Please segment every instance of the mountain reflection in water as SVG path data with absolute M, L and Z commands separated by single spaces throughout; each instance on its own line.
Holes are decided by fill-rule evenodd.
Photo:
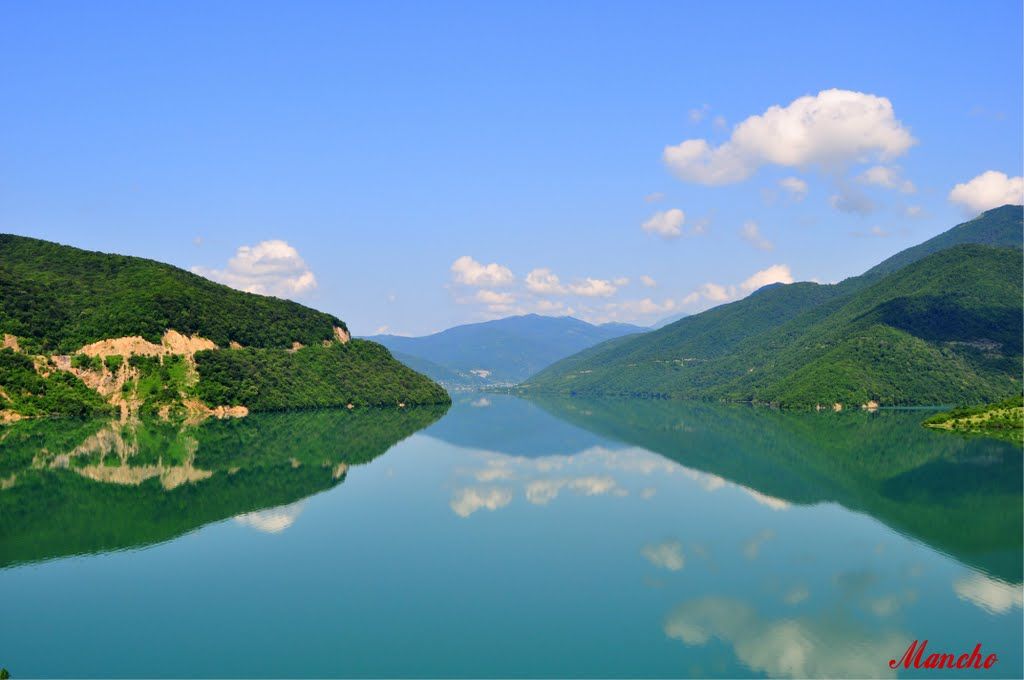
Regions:
M 237 515 L 252 527 L 281 530 L 294 521 L 297 510 L 265 510 L 295 502 L 343 482 L 349 466 L 368 463 L 405 438 L 442 417 L 445 408 L 419 407 L 399 410 L 323 411 L 257 414 L 242 419 L 212 420 L 191 426 L 152 420 L 138 422 L 53 420 L 23 422 L 1 433 L 0 480 L 0 567 L 61 556 L 131 548 L 168 540 L 212 522 Z
M 416 676 L 893 677 L 889 664 L 914 639 L 929 639 L 929 650 L 969 651 L 979 641 L 1000 656 L 991 678 L 1022 674 L 1021 451 L 1008 443 L 933 432 L 920 426 L 921 412 L 800 414 L 727 405 L 628 400 L 522 399 L 497 393 L 459 397 L 452 409 L 271 414 L 191 426 L 64 422 L 21 423 L 0 433 L 0 595 L 7 615 L 0 623 L 5 665 L 22 675 L 400 677 Z M 124 641 L 114 658 L 104 650 L 111 637 Z M 52 655 L 51 639 L 61 639 L 66 654 Z

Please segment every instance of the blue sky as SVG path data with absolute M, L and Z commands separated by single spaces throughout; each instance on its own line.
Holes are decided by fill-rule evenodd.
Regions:
M 671 314 L 705 308 L 772 280 L 840 281 L 1021 191 L 1024 79 L 1021 2 L 705 3 L 57 3 L 4 1 L 0 10 L 0 231 L 166 261 L 242 287 L 285 295 L 343 317 L 356 333 L 422 333 L 526 310 L 646 323 Z

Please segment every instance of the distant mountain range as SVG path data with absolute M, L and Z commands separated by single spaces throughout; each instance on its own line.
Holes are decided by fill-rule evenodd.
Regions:
M 643 327 L 617 323 L 595 325 L 570 317 L 553 317 L 530 314 L 491 321 L 457 326 L 432 335 L 417 337 L 378 335 L 367 338 L 390 349 L 394 357 L 414 369 L 449 387 L 474 387 L 490 385 L 515 384 L 557 361 L 604 341 L 646 331 Z
M 878 404 L 883 405 L 940 404 L 989 401 L 1021 393 L 1022 354 L 1022 244 L 1024 232 L 1021 206 L 1002 206 L 890 258 L 861 275 L 831 286 L 808 283 L 768 285 L 742 300 L 705 311 L 644 334 L 613 339 L 557 362 L 526 381 L 522 388 L 542 392 L 630 395 L 762 402 L 793 406 Z

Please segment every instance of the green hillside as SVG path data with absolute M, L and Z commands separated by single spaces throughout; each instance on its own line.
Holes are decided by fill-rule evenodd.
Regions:
M 174 414 L 205 407 L 242 406 L 255 410 L 361 405 L 449 403 L 448 395 L 438 385 L 395 360 L 385 348 L 366 342 L 351 342 L 342 320 L 291 301 L 238 291 L 169 265 L 141 258 L 92 252 L 26 237 L 0 234 L 0 336 L 6 347 L 0 351 L 0 422 L 19 416 L 64 415 L 105 415 L 115 410 Z M 97 348 L 85 346 L 121 338 Z
M 740 301 L 706 311 L 644 335 L 603 344 L 558 363 L 527 380 L 525 389 L 584 394 L 613 394 L 767 402 L 792 406 L 876 401 L 882 405 L 978 402 L 1008 397 L 1020 391 L 1021 341 L 1021 207 L 999 208 L 894 257 L 860 277 L 829 286 L 806 283 L 768 286 Z M 971 239 L 1010 247 L 966 245 Z M 1015 212 L 1016 224 L 1006 217 Z
M 347 330 L 342 320 L 291 301 L 238 291 L 173 266 L 142 258 L 94 252 L 31 238 L 0 234 L 0 334 L 7 333 L 23 338 L 22 345 L 29 351 L 69 353 L 82 346 L 102 339 L 138 335 L 156 343 L 167 329 L 208 338 L 222 347 L 234 341 L 244 346 L 289 348 L 293 342 L 308 344 L 332 339 L 334 326 Z

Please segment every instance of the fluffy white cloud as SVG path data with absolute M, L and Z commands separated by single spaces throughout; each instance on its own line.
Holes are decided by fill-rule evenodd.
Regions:
M 953 586 L 955 592 L 959 598 L 970 602 L 990 613 L 1003 614 L 1015 607 L 1020 608 L 1024 607 L 1024 591 L 1021 584 L 1012 584 L 978 573 L 974 573 L 969 576 L 956 581 Z
M 751 220 L 744 223 L 741 229 L 741 234 L 742 238 L 759 250 L 763 250 L 768 251 L 774 249 L 774 244 L 763 236 L 760 232 L 758 224 Z
M 304 500 L 295 503 L 268 509 L 238 515 L 234 517 L 235 522 L 261 532 L 274 534 L 283 532 L 294 524 L 302 512 L 304 505 Z
M 682 210 L 675 208 L 664 211 L 659 211 L 653 215 L 641 225 L 646 232 L 658 235 L 664 238 L 672 238 L 679 237 L 682 233 L 681 228 L 685 221 L 685 214 Z
M 648 275 L 642 275 L 640 278 L 642 284 L 646 287 L 656 287 L 657 283 L 655 279 Z
M 743 295 L 751 293 L 764 286 L 776 283 L 790 284 L 794 281 L 789 265 L 781 264 L 776 264 L 763 270 L 758 271 L 738 285 L 724 285 L 712 282 L 703 284 L 682 299 L 682 307 L 696 305 L 701 302 L 717 304 L 733 300 Z
M 666 636 L 692 646 L 705 645 L 714 638 L 731 646 L 737 658 L 748 668 L 771 677 L 890 677 L 896 675 L 877 660 L 892 658 L 893 651 L 906 647 L 907 634 L 894 632 L 882 632 L 877 625 L 869 628 L 859 621 L 846 617 L 819 618 L 763 617 L 749 604 L 741 600 L 715 597 L 707 597 L 687 602 L 674 609 L 665 620 L 663 629 Z
M 199 267 L 192 267 L 193 272 L 237 289 L 253 293 L 286 297 L 302 294 L 315 288 L 317 284 L 315 277 L 295 248 L 282 240 L 267 240 L 252 246 L 244 245 L 238 248 L 234 257 L 229 260 L 227 268 L 222 270 Z
M 895 116 L 891 102 L 886 98 L 854 91 L 829 89 L 812 96 L 800 97 L 786 106 L 772 106 L 762 114 L 752 116 L 735 126 L 729 140 L 714 148 L 704 139 L 691 139 L 664 149 L 663 159 L 672 171 L 683 180 L 709 185 L 718 185 L 739 182 L 749 177 L 762 165 L 771 164 L 787 167 L 819 166 L 833 168 L 872 157 L 885 160 L 902 155 L 916 142 L 910 133 Z
M 546 268 L 536 268 L 528 273 L 525 280 L 526 287 L 530 291 L 537 294 L 557 294 L 565 292 L 565 288 L 561 285 L 559 277 Z
M 468 487 L 456 490 L 455 494 L 450 503 L 450 508 L 459 516 L 465 518 L 482 509 L 493 511 L 508 505 L 512 499 L 511 491 L 504 488 L 486 488 Z
M 989 170 L 965 183 L 957 184 L 951 191 L 948 197 L 950 201 L 961 204 L 970 211 L 979 212 L 1009 204 L 1018 205 L 1024 203 L 1024 177 L 1009 177 L 1003 172 Z
M 569 290 L 572 294 L 585 297 L 609 297 L 617 291 L 617 288 L 613 282 L 607 280 L 591 278 L 588 277 L 581 281 L 574 283 L 569 286 Z
M 656 544 L 648 544 L 643 547 L 641 553 L 652 565 L 671 571 L 680 571 L 685 565 L 685 558 L 682 551 L 682 544 L 677 540 L 671 540 Z
M 653 203 L 661 201 L 665 198 L 665 194 L 662 192 L 652 192 L 644 197 L 644 201 L 647 203 Z
M 786 177 L 779 181 L 780 187 L 789 193 L 793 200 L 798 201 L 802 201 L 806 196 L 809 190 L 807 182 L 797 177 Z
M 790 284 L 794 281 L 789 266 L 782 264 L 777 264 L 765 269 L 757 272 L 740 284 L 740 289 L 744 292 L 752 292 L 767 285 L 778 283 Z
M 476 301 L 489 305 L 511 305 L 515 303 L 515 297 L 511 293 L 492 291 L 494 290 L 478 290 L 474 297 Z
M 477 287 L 497 287 L 509 285 L 515 280 L 511 271 L 506 267 L 496 263 L 492 263 L 485 265 L 468 256 L 461 256 L 452 264 L 451 268 L 455 281 L 465 285 Z
M 913 193 L 917 191 L 914 183 L 901 177 L 899 169 L 894 167 L 881 165 L 876 165 L 864 171 L 858 178 L 862 183 L 879 186 L 885 188 L 897 190 L 903 193 Z

